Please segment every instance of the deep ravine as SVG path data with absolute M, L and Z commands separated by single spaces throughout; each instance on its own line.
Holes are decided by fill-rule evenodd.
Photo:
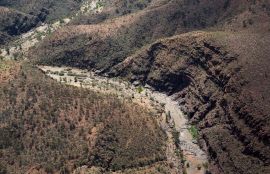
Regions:
M 170 97 L 165 94 L 157 92 L 150 86 L 146 85 L 143 87 L 136 84 L 131 84 L 128 82 L 115 78 L 109 78 L 96 75 L 94 72 L 89 72 L 85 70 L 76 69 L 68 67 L 61 67 L 39 66 L 40 69 L 56 80 L 67 84 L 91 89 L 98 92 L 111 93 L 115 93 L 120 97 L 131 99 L 134 103 L 147 106 L 151 109 L 156 112 L 156 118 L 162 129 L 166 131 L 168 137 L 168 141 L 166 149 L 166 154 L 168 161 L 171 161 L 174 165 L 175 173 L 181 173 L 181 170 L 191 174 L 198 173 L 204 174 L 207 170 L 208 162 L 208 158 L 206 154 L 198 145 L 196 140 L 194 140 L 189 130 L 190 126 L 187 119 L 179 108 L 179 104 Z

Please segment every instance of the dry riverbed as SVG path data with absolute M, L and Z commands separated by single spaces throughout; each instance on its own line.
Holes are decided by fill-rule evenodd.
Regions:
M 67 67 L 60 67 L 40 66 L 39 68 L 54 79 L 61 82 L 80 87 L 89 88 L 95 91 L 107 93 L 115 93 L 120 97 L 130 99 L 135 103 L 147 106 L 156 112 L 156 117 L 161 126 L 166 132 L 169 139 L 166 152 L 167 158 L 170 161 L 174 164 L 175 173 L 179 173 L 183 168 L 187 173 L 194 174 L 203 174 L 207 171 L 208 159 L 206 154 L 197 144 L 190 132 L 190 125 L 187 125 L 188 121 L 180 110 L 177 102 L 172 100 L 173 99 L 165 94 L 154 91 L 151 87 L 147 85 L 143 87 L 141 86 L 135 86 L 130 83 L 117 78 L 108 78 L 96 75 L 94 72 Z

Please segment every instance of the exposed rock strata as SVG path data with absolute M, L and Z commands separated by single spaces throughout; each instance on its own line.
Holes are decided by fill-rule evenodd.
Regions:
M 190 119 L 190 124 L 197 124 L 200 134 L 201 145 L 207 149 L 212 160 L 211 171 L 214 173 L 264 173 L 269 170 L 269 164 L 270 160 L 269 153 L 269 132 L 266 120 L 269 119 L 269 114 L 264 110 L 260 109 L 249 99 L 250 95 L 244 95 L 242 90 L 250 87 L 249 82 L 245 76 L 240 73 L 242 65 L 242 57 L 229 52 L 224 47 L 216 46 L 215 42 L 212 42 L 208 40 L 210 34 L 202 32 L 195 32 L 159 41 L 153 44 L 144 51 L 127 59 L 122 63 L 114 67 L 109 74 L 112 76 L 121 76 L 131 81 L 139 81 L 143 84 L 149 84 L 159 91 L 163 91 L 174 96 Z

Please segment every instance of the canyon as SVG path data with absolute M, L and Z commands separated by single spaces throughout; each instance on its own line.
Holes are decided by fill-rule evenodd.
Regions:
M 16 4 L 6 1 L 0 2 L 0 21 L 4 24 L 0 27 L 1 91 L 2 105 L 0 109 L 1 123 L 0 155 L 1 161 L 1 171 L 13 173 L 31 173 L 39 172 L 48 173 L 101 173 L 105 172 L 128 173 L 267 173 L 270 168 L 270 136 L 269 132 L 270 108 L 269 54 L 270 48 L 270 5 L 268 0 L 213 0 L 198 0 L 194 1 L 182 0 L 137 0 L 63 1 L 55 2 L 43 1 L 20 8 L 19 5 L 27 0 L 21 0 Z M 53 135 L 56 145 L 48 137 L 51 133 L 45 125 L 54 129 L 57 133 Z M 65 140 L 73 155 L 65 155 L 70 150 L 60 150 Z M 9 153 L 20 159 L 28 156 L 26 163 L 10 157 Z M 42 152 L 49 161 L 35 156 Z M 54 154 L 44 153 L 45 148 L 52 150 Z M 64 101 L 62 106 L 54 96 Z M 31 140 L 33 136 L 38 138 L 38 142 Z M 13 141 L 5 141 L 10 135 Z M 75 141 L 81 142 L 72 148 Z M 22 171 L 15 172 L 18 166 Z M 34 163 L 35 159 L 41 163 Z M 74 132 L 74 138 L 70 136 Z

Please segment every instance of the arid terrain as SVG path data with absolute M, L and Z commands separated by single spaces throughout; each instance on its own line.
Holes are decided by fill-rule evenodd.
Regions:
M 16 3 L 4 0 L 0 4 L 0 98 L 0 173 L 172 173 L 179 174 L 208 173 L 265 174 L 270 170 L 270 56 L 270 0 L 110 0 L 86 0 L 34 1 L 20 0 Z
M 179 107 L 177 102 L 174 101 L 169 97 L 165 94 L 160 93 L 156 91 L 152 91 L 151 88 L 140 87 L 136 87 L 129 83 L 116 78 L 107 78 L 96 75 L 93 71 L 91 73 L 77 69 L 73 69 L 65 67 L 53 67 L 43 66 L 39 67 L 50 76 L 55 79 L 61 82 L 69 84 L 69 85 L 78 86 L 91 89 L 100 92 L 104 92 L 108 93 L 115 94 L 120 97 L 127 99 L 131 99 L 134 103 L 148 107 L 155 111 L 157 115 L 156 115 L 162 129 L 165 130 L 170 140 L 167 145 L 166 155 L 169 160 L 173 161 L 176 171 L 181 171 L 181 164 L 180 160 L 184 160 L 190 165 L 186 170 L 190 173 L 194 173 L 195 171 L 198 173 L 205 173 L 207 170 L 207 168 L 203 168 L 198 171 L 198 166 L 208 163 L 208 158 L 205 152 L 201 150 L 196 141 L 191 135 L 188 129 L 191 127 L 187 125 L 188 121 L 184 116 Z M 180 147 L 184 156 L 180 157 L 174 152 L 178 149 L 174 143 L 178 141 Z M 176 141 L 173 136 L 174 132 L 180 133 Z M 56 72 L 64 72 L 64 75 L 58 73 Z

